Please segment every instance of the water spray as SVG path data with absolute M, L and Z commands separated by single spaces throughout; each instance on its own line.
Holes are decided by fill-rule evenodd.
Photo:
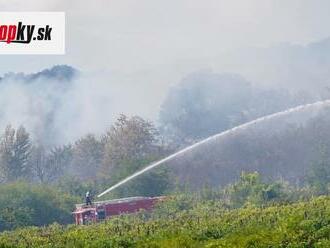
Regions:
M 219 138 L 249 127 L 250 126 L 257 124 L 261 122 L 289 114 L 302 110 L 314 107 L 326 105 L 330 104 L 330 100 L 326 100 L 324 101 L 319 101 L 314 103 L 302 105 L 295 107 L 279 112 L 262 117 L 256 119 L 227 130 L 217 134 L 211 136 L 194 144 L 187 147 L 164 158 L 149 165 L 143 169 L 134 173 L 130 176 L 117 183 L 98 195 L 97 197 L 100 197 L 110 192 L 129 181 L 150 170 L 166 162 L 170 161 L 176 157 L 194 149 L 195 148 L 208 142 L 214 141 Z

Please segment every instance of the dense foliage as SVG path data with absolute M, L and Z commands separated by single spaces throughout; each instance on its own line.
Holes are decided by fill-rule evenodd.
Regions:
M 17 228 L 14 231 L 6 231 L 0 234 L 0 247 L 140 247 L 310 247 L 327 247 L 330 243 L 330 198 L 325 196 L 315 198 L 312 188 L 298 189 L 281 182 L 264 183 L 258 173 L 243 173 L 239 180 L 223 189 L 216 190 L 206 187 L 197 192 L 192 192 L 180 190 L 161 201 L 152 213 L 143 212 L 133 215 L 125 215 L 112 218 L 102 223 L 85 226 L 68 225 L 64 226 L 55 223 L 46 227 L 34 227 L 18 228 L 27 225 L 43 225 L 57 221 L 63 223 L 68 222 L 71 216 L 69 210 L 75 199 L 46 187 L 38 187 L 20 183 L 7 185 L 0 188 L 1 201 L 7 203 L 1 208 L 0 223 L 4 225 L 11 222 L 12 226 L 1 226 L 3 228 Z
M 329 213 L 330 198 L 318 196 L 330 194 L 330 149 L 329 108 L 314 115 L 303 111 L 254 126 L 248 130 L 234 132 L 229 137 L 205 144 L 190 152 L 177 157 L 164 166 L 155 168 L 106 195 L 106 199 L 134 196 L 148 196 L 167 195 L 166 201 L 160 203 L 153 213 L 142 212 L 136 215 L 116 217 L 106 222 L 90 226 L 74 226 L 71 212 L 75 203 L 82 202 L 87 190 L 94 197 L 108 187 L 131 175 L 135 172 L 183 147 L 214 134 L 258 117 L 312 101 L 308 94 L 304 97 L 283 90 L 263 89 L 257 88 L 240 76 L 231 74 L 202 73 L 190 75 L 170 91 L 161 108 L 159 126 L 138 116 L 121 115 L 102 135 L 86 134 L 71 143 L 59 145 L 53 139 L 55 133 L 43 134 L 44 140 L 30 134 L 23 126 L 15 127 L 8 125 L 0 136 L 0 248 L 17 246 L 22 247 L 329 247 L 330 224 Z
M 17 130 L 9 124 L 0 136 L 0 183 L 11 183 L 21 179 L 33 183 L 51 184 L 68 193 L 82 197 L 87 190 L 94 191 L 103 190 L 108 186 L 117 182 L 165 155 L 170 151 L 162 143 L 161 138 L 154 124 L 137 116 L 129 117 L 121 114 L 118 119 L 104 134 L 97 137 L 92 134 L 85 135 L 72 144 L 52 147 L 47 147 L 31 138 L 29 133 L 21 126 Z M 117 192 L 117 197 L 133 195 L 161 195 L 171 186 L 168 171 L 163 168 L 151 172 L 135 181 L 135 185 L 127 185 Z
M 41 228 L 27 228 L 4 232 L 0 236 L 0 247 L 95 247 L 99 248 L 106 247 L 200 247 L 311 247 L 330 247 L 330 197 L 319 197 L 306 202 L 301 202 L 289 204 L 277 204 L 264 207 L 250 205 L 237 209 L 231 209 L 224 206 L 221 202 L 212 200 L 203 200 L 198 203 L 180 197 L 170 199 L 160 204 L 159 208 L 150 216 L 145 213 L 133 216 L 124 216 L 112 219 L 104 223 L 88 226 L 71 226 L 64 227 L 57 224 Z
M 33 225 L 38 226 L 50 224 L 54 222 L 63 223 L 63 224 L 72 222 L 72 216 L 71 212 L 73 208 L 74 204 L 77 200 L 77 198 L 64 193 L 45 185 L 33 185 L 21 182 L 19 182 L 0 186 L 0 231 L 25 226 L 29 226 Z

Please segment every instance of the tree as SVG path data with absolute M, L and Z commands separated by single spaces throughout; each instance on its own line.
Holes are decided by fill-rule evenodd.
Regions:
M 159 153 L 160 148 L 157 142 L 158 134 L 156 129 L 153 124 L 137 116 L 129 118 L 125 115 L 121 115 L 116 122 L 110 129 L 106 134 L 104 138 L 105 142 L 105 155 L 103 163 L 104 168 L 109 172 L 119 166 L 124 161 L 131 161 L 148 158 L 154 154 Z
M 3 185 L 0 186 L 0 231 L 19 227 L 35 225 L 40 226 L 50 224 L 54 222 L 63 223 L 72 223 L 72 215 L 71 213 L 73 204 L 77 202 L 78 199 L 62 192 L 58 191 L 47 185 L 33 185 L 26 183 L 16 182 Z
M 315 193 L 320 195 L 324 194 L 328 194 L 330 189 L 330 164 L 328 161 L 324 160 L 318 162 L 313 165 L 306 177 L 307 184 L 312 188 Z
M 165 152 L 163 148 L 160 144 L 160 138 L 157 130 L 153 124 L 137 116 L 134 116 L 130 118 L 124 115 L 121 115 L 115 124 L 109 130 L 104 138 L 105 142 L 105 150 L 103 163 L 102 167 L 103 175 L 107 175 L 109 183 L 115 183 L 139 170 L 153 161 L 160 158 Z M 153 170 L 150 174 L 140 177 L 136 180 L 126 186 L 126 188 L 121 190 L 122 195 L 151 194 L 161 194 L 169 185 L 169 174 L 165 171 L 161 171 Z
M 170 180 L 171 180 L 171 176 L 170 171 L 167 167 L 163 166 L 164 167 L 155 168 L 126 183 L 126 184 L 116 190 L 115 196 L 117 197 L 140 196 L 140 195 L 147 196 L 158 196 L 166 193 L 173 185 Z M 152 163 L 153 159 L 144 159 L 146 160 L 141 160 L 123 161 L 120 167 L 116 169 L 112 175 L 111 173 L 110 180 L 112 182 L 118 182 L 122 179 L 127 177 L 135 172 Z
M 225 190 L 228 199 L 230 204 L 234 207 L 240 207 L 246 203 L 257 204 L 257 205 L 265 203 L 269 201 L 283 197 L 283 188 L 281 184 L 276 182 L 271 184 L 263 183 L 261 180 L 260 174 L 257 172 L 251 173 L 241 172 L 240 180 L 232 185 L 228 186 Z
M 31 170 L 29 166 L 29 161 L 31 150 L 31 143 L 29 135 L 26 131 L 24 127 L 20 127 L 16 130 L 10 125 L 6 127 L 5 132 L 2 137 L 0 145 L 0 154 L 2 170 L 6 181 L 11 181 L 16 180 L 20 178 L 25 178 L 30 176 Z
M 47 182 L 48 174 L 49 174 L 47 166 L 47 157 L 45 149 L 43 146 L 33 146 L 32 149 L 30 161 L 31 166 L 32 170 L 32 173 L 35 179 L 36 179 L 42 183 L 43 183 Z
M 49 155 L 48 156 L 47 161 L 48 173 L 48 181 L 54 181 L 58 179 L 62 176 L 64 175 L 65 171 L 69 171 L 72 161 L 72 149 L 71 145 L 63 145 L 65 146 L 56 147 L 51 150 Z
M 168 139 L 179 145 L 191 143 L 256 118 L 308 102 L 309 98 L 292 94 L 285 90 L 264 89 L 260 89 L 254 86 L 240 75 L 234 74 L 200 73 L 193 73 L 184 78 L 179 84 L 170 90 L 161 107 L 160 116 L 161 131 L 165 134 Z
M 104 143 L 97 139 L 94 135 L 89 134 L 84 137 L 78 140 L 75 144 L 73 148 L 73 163 L 72 161 L 73 174 L 77 176 L 82 179 L 95 179 L 100 169 L 102 162 L 104 150 Z
M 188 143 L 210 135 L 226 129 L 240 122 L 244 119 L 244 111 L 250 99 L 252 89 L 250 83 L 238 75 L 230 74 L 200 73 L 193 73 L 184 78 L 179 85 L 171 89 L 167 97 L 161 107 L 160 116 L 161 125 L 164 133 L 176 142 L 181 142 Z
M 54 182 L 64 175 L 64 172 L 69 170 L 72 159 L 72 149 L 69 145 L 67 146 L 55 147 L 47 152 L 43 146 L 37 146 L 33 147 L 30 160 L 31 166 L 33 173 L 34 178 L 38 180 L 39 182 L 44 183 Z

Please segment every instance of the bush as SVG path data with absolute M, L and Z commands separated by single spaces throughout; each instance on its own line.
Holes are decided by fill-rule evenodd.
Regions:
M 23 182 L 18 182 L 16 183 L 6 184 L 0 186 L 0 231 L 25 226 L 37 226 L 46 225 L 55 222 L 63 223 L 63 224 L 72 222 L 73 218 L 71 213 L 77 200 L 77 199 L 69 195 L 53 189 L 49 186 L 43 185 L 33 185 Z

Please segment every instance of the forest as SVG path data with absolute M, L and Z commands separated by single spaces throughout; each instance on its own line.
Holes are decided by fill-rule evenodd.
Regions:
M 294 113 L 241 130 L 177 158 L 142 175 L 106 195 L 101 199 L 110 199 L 133 196 L 166 196 L 164 201 L 159 203 L 153 212 L 141 212 L 134 215 L 114 217 L 103 223 L 82 227 L 73 225 L 72 212 L 76 203 L 83 203 L 85 193 L 89 190 L 96 201 L 96 195 L 146 166 L 198 141 L 260 117 L 279 112 L 298 106 L 328 99 L 305 91 L 293 92 L 282 89 L 260 88 L 236 74 L 204 73 L 193 73 L 184 78 L 179 84 L 171 89 L 161 106 L 158 121 L 152 121 L 137 115 L 120 114 L 103 132 L 89 132 L 69 142 L 60 139 L 65 127 L 55 120 L 61 113 L 58 107 L 59 98 L 49 97 L 47 104 L 52 107 L 43 113 L 39 125 L 15 126 L 4 122 L 8 117 L 8 109 L 0 109 L 2 131 L 0 145 L 0 247 L 232 247 L 327 247 L 329 243 L 329 216 L 330 170 L 330 160 L 329 109 L 327 104 Z M 0 84 L 10 84 L 13 79 L 30 88 L 42 83 L 60 84 L 62 93 L 69 89 L 80 73 L 70 66 L 57 66 L 34 74 L 8 74 L 0 80 Z
M 330 1 L 326 0 L 165 0 L 87 1 L 69 0 L 0 0 L 0 248 L 239 248 L 330 248 Z
M 329 247 L 330 243 L 329 237 L 330 233 L 329 204 L 330 200 L 328 196 L 314 196 L 306 189 L 292 188 L 278 182 L 270 183 L 263 183 L 258 173 L 242 173 L 239 180 L 223 190 L 212 190 L 206 187 L 198 192 L 193 193 L 183 192 L 173 194 L 158 205 L 153 212 L 139 212 L 138 214 L 115 217 L 101 223 L 84 226 L 67 225 L 63 226 L 56 223 L 45 227 L 36 227 L 20 228 L 13 231 L 5 231 L 0 234 L 0 247 L 119 247 L 236 247 Z

